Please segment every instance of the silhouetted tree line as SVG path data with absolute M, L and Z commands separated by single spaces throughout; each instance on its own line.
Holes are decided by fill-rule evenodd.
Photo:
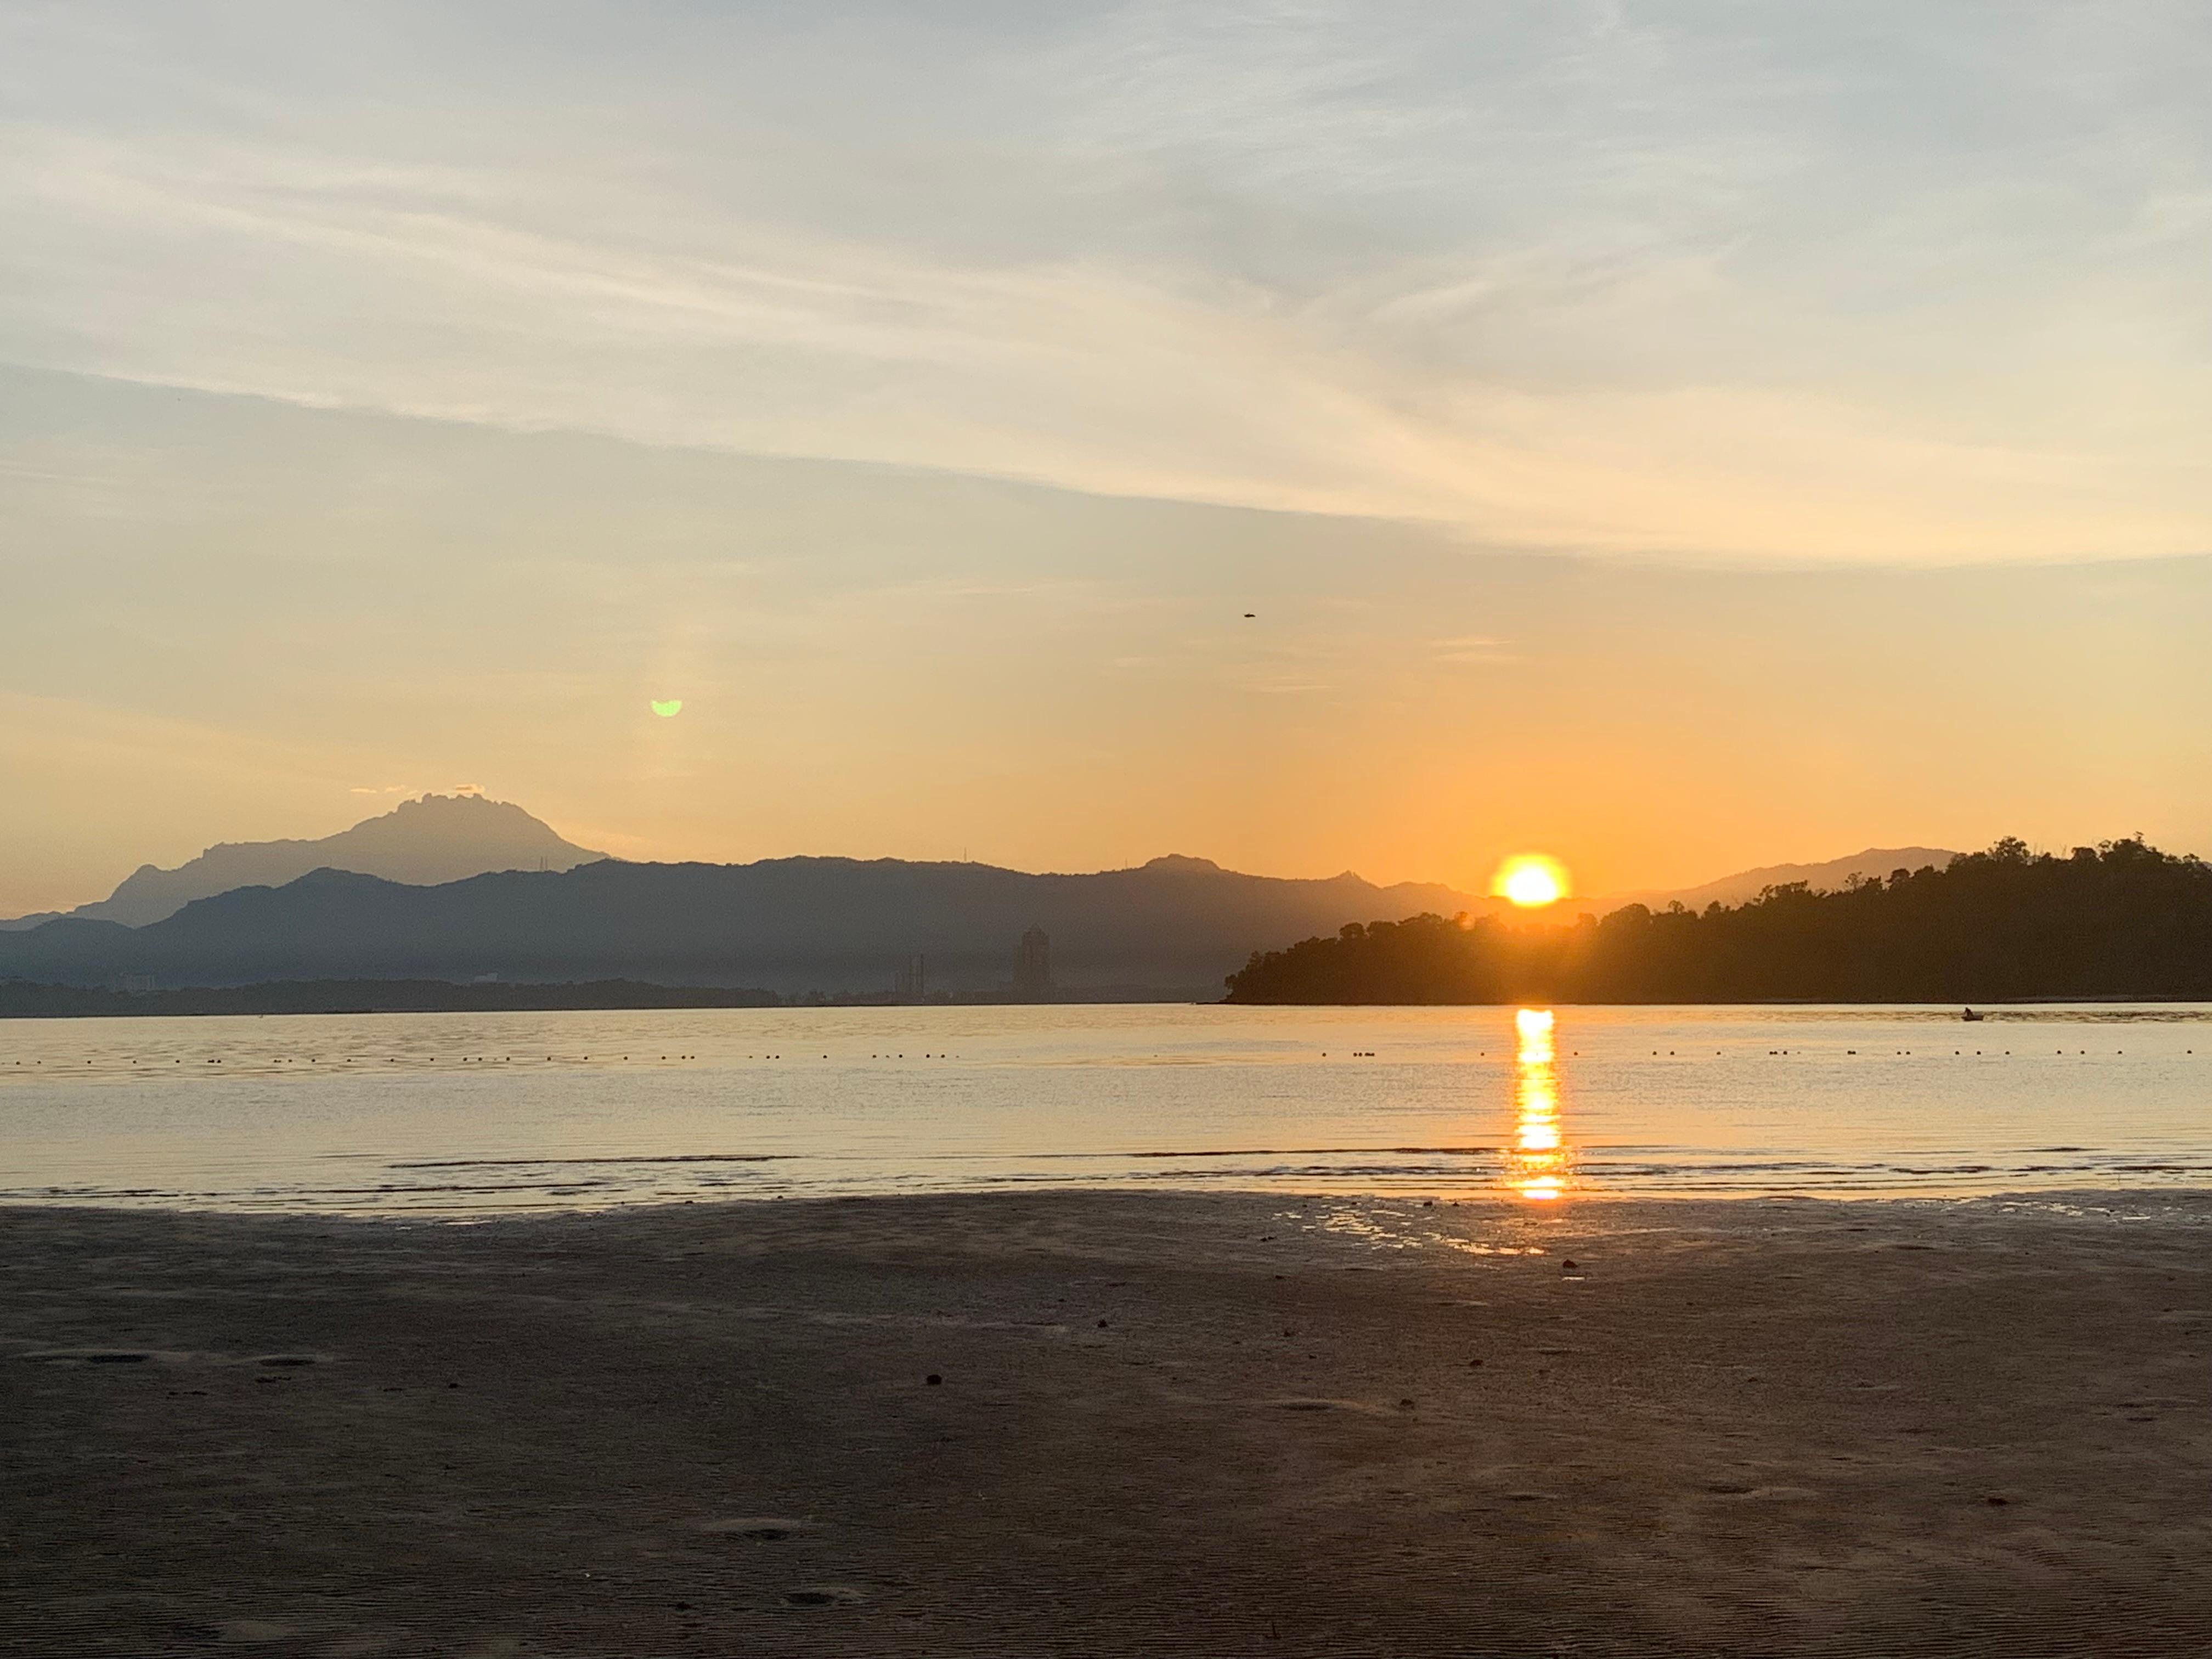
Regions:
M 2136 837 L 2044 855 L 2010 838 L 1948 865 L 1854 881 L 1838 892 L 1814 892 L 1802 884 L 1770 888 L 1744 905 L 1654 912 L 1641 904 L 1571 923 L 1426 915 L 1360 926 L 1253 957 L 1226 981 L 1231 1003 L 1472 1004 L 1533 1001 L 1698 1002 L 1786 1000 L 1968 1003 L 2032 998 L 2212 999 L 2212 867 L 2197 857 L 2166 854 Z

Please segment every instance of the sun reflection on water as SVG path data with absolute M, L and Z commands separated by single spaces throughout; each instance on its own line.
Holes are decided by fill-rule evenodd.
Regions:
M 1516 1012 L 1516 1048 L 1514 1074 L 1515 1136 L 1506 1156 L 1505 1183 L 1526 1200 L 1542 1202 L 1559 1200 L 1569 1186 L 1569 1155 L 1561 1127 L 1559 1086 L 1554 1034 L 1554 1016 L 1551 1011 L 1522 1008 Z

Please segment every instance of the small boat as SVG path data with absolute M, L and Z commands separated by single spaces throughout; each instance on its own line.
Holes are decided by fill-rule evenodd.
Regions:
M 1964 1021 L 1969 1023 L 1978 1023 L 1985 1020 L 1985 1016 L 1968 1006 L 1964 1009 L 1961 1018 Z

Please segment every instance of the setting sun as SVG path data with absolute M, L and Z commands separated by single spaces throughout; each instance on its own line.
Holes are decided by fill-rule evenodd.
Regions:
M 1543 854 L 1522 854 L 1507 859 L 1500 866 L 1492 884 L 1492 893 L 1522 908 L 1536 908 L 1552 904 L 1565 896 L 1569 890 L 1568 871 L 1558 860 Z

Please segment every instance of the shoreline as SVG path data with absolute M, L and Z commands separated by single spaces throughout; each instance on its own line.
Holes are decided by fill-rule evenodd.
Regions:
M 1241 1010 L 1288 1009 L 1336 1012 L 1547 1007 L 1563 1009 L 1833 1009 L 1950 1013 L 1971 1005 L 1977 1012 L 2202 1008 L 2212 1018 L 2212 1000 L 2184 996 L 2110 994 L 2020 997 L 1952 1002 L 1784 998 L 1718 1000 L 1565 1000 L 1528 998 L 1472 1002 L 1304 1001 L 1174 994 L 1174 987 L 1123 995 L 1134 988 L 1102 988 L 1096 995 L 1065 994 L 1045 1000 L 981 995 L 904 1002 L 866 994 L 792 994 L 746 987 L 692 987 L 625 981 L 478 983 L 430 981 L 270 981 L 234 987 L 178 987 L 137 991 L 18 980 L 0 981 L 0 1022 L 75 1019 L 367 1017 L 378 1015 L 759 1012 L 809 1013 L 836 1011 L 958 1012 L 1006 1008 L 1214 1007 Z
M 2212 1529 L 2200 1502 L 2212 1451 L 2212 1193 L 2074 1188 L 2075 1212 L 1984 1200 L 1608 1199 L 1602 1204 L 1099 1191 L 708 1202 L 468 1221 L 13 1206 L 0 1210 L 0 1403 L 11 1426 L 0 1646 L 85 1654 L 194 1653 L 220 1643 L 267 1655 L 717 1653 L 2175 1653 L 2212 1638 Z
M 1624 1190 L 1617 1187 L 1570 1188 L 1560 1198 L 1533 1200 L 1504 1187 L 1401 1187 L 1127 1184 L 1073 1182 L 1061 1185 L 880 1191 L 777 1193 L 483 1209 L 245 1206 L 174 1201 L 167 1197 L 118 1203 L 112 1194 L 78 1200 L 46 1196 L 0 1198 L 0 1217 L 98 1216 L 362 1226 L 481 1228 L 707 1215 L 719 1212 L 854 1205 L 977 1204 L 1100 1200 L 1243 1202 L 1517 1213 L 1538 1219 L 1589 1210 L 1648 1207 L 1656 1212 L 1710 1208 L 1719 1217 L 1753 1206 L 1925 1208 L 1996 1206 L 2055 1215 L 2171 1205 L 2184 1212 L 2202 1201 L 2212 1225 L 2212 1182 L 1944 1190 L 1921 1188 L 1854 1191 Z

